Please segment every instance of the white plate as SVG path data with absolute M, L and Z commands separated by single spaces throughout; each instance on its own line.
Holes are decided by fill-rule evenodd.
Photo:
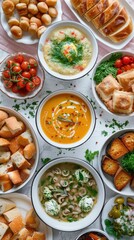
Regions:
M 105 45 L 112 48 L 117 50 L 120 49 L 124 48 L 130 41 L 133 38 L 134 34 L 134 28 L 133 31 L 126 40 L 123 41 L 119 43 L 115 43 L 111 41 L 111 40 L 106 37 L 103 36 L 94 26 L 91 22 L 87 22 L 84 18 L 80 17 L 79 15 L 72 6 L 71 2 L 69 1 L 71 0 L 64 0 L 66 4 L 67 4 L 70 9 L 81 23 L 84 25 L 85 25 L 92 30 L 96 38 Z M 120 2 L 127 10 L 132 19 L 134 25 L 134 11 L 131 7 L 126 1 L 122 0 L 120 0 Z
M 1 24 L 3 28 L 6 32 L 10 38 L 14 39 L 16 42 L 26 44 L 33 44 L 37 43 L 39 39 L 31 36 L 31 35 L 27 33 L 29 32 L 24 32 L 23 30 L 23 37 L 20 39 L 18 39 L 14 38 L 12 34 L 11 33 L 10 28 L 8 24 L 7 20 L 3 11 L 1 7 Z M 62 18 L 62 13 L 61 2 L 62 1 L 58 0 L 56 6 L 56 7 L 58 11 L 58 16 L 51 22 L 54 23 L 61 20 Z M 19 18 L 19 16 L 16 10 L 15 11 L 14 16 L 18 18 Z
M 13 194 L 8 194 L 4 196 L 1 197 L 4 198 L 8 199 L 12 201 L 16 204 L 17 207 L 20 211 L 24 219 L 25 217 L 27 212 L 32 208 L 32 204 L 30 198 L 23 194 L 17 193 L 11 193 Z M 46 238 L 46 240 L 53 240 L 53 236 L 52 229 L 46 225 L 39 219 L 40 221 L 39 229 L 37 230 L 44 232 L 45 232 Z
M 98 158 L 98 168 L 102 178 L 104 182 L 110 189 L 118 194 L 123 194 L 125 196 L 134 196 L 134 192 L 132 188 L 131 189 L 129 184 L 128 184 L 120 191 L 117 190 L 114 185 L 113 181 L 114 177 L 104 173 L 102 169 L 102 163 L 101 165 L 102 159 L 102 158 L 105 154 L 106 156 L 106 150 L 109 143 L 116 138 L 117 138 L 128 132 L 134 132 L 134 129 L 123 129 L 125 130 L 121 130 L 113 134 L 105 141 L 100 151 Z
M 105 205 L 102 212 L 101 216 L 101 220 L 102 226 L 104 231 L 106 231 L 105 219 L 107 219 L 111 220 L 111 218 L 109 218 L 108 214 L 112 208 L 115 204 L 114 203 L 115 198 L 119 197 L 123 197 L 125 200 L 126 202 L 127 196 L 121 195 L 123 196 L 119 195 L 117 195 L 115 196 L 108 201 Z M 128 237 L 127 236 L 123 237 L 119 240 L 132 240 L 134 239 L 133 235 L 132 237 Z M 110 235 L 109 236 L 109 240 L 115 240 L 115 238 Z

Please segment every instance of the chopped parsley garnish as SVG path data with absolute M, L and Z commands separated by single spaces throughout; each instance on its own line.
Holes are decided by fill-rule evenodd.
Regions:
M 51 162 L 51 158 L 41 158 L 41 160 L 44 165 L 48 163 L 50 160 Z
M 105 124 L 105 127 L 109 127 L 110 128 L 115 129 L 116 126 L 118 129 L 122 129 L 128 125 L 129 123 L 129 121 L 127 120 L 123 123 L 121 123 L 114 119 L 113 118 L 111 123 L 110 121 L 108 126 L 108 124 Z
M 99 192 L 95 189 L 89 186 L 87 186 L 88 193 L 89 191 L 90 193 L 93 197 L 96 197 L 98 193 Z M 90 180 L 89 179 L 89 181 L 90 181 Z
M 108 134 L 108 132 L 104 130 L 101 132 L 102 135 L 107 136 Z
M 100 151 L 93 151 L 95 152 L 89 151 L 89 150 L 88 148 L 85 152 L 85 156 L 83 157 L 85 157 L 87 161 L 91 162 L 95 157 L 96 156 L 98 156 L 99 152 Z
M 123 159 L 121 161 L 121 165 L 123 169 L 130 173 L 134 174 L 134 149 L 132 152 L 128 152 L 127 155 L 126 153 L 124 157 L 123 155 Z
M 97 68 L 94 76 L 94 82 L 95 80 L 96 84 L 99 84 L 104 78 L 110 74 L 112 74 L 113 77 L 116 77 L 117 73 L 117 69 L 114 65 L 114 64 L 116 60 L 121 58 L 122 57 L 122 53 L 113 53 L 109 59 L 102 62 L 100 64 Z

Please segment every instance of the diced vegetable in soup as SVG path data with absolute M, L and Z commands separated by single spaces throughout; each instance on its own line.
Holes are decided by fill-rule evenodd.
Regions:
M 39 195 L 40 201 L 46 213 L 52 217 L 61 221 L 71 222 L 76 221 L 85 217 L 91 212 L 93 208 L 97 201 L 98 190 L 96 182 L 94 178 L 88 170 L 81 166 L 73 163 L 60 163 L 48 169 L 42 177 L 39 184 Z
M 68 144 L 76 142 L 82 139 L 87 133 L 90 127 L 91 121 L 91 114 L 89 109 L 85 102 L 77 96 L 69 94 L 61 94 L 53 97 L 46 102 L 43 107 L 41 111 L 40 120 L 41 126 L 44 132 L 52 141 L 64 144 Z
M 85 34 L 77 29 L 73 27 L 66 27 L 62 29 L 57 29 L 51 33 L 47 39 L 46 39 L 43 50 L 44 54 L 44 58 L 50 68 L 54 71 L 64 75 L 74 75 L 84 70 L 90 62 L 92 54 L 92 48 L 91 43 Z

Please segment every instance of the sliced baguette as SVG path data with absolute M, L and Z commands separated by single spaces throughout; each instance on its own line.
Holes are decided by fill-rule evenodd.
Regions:
M 117 190 L 120 191 L 129 183 L 130 183 L 130 182 L 132 178 L 132 176 L 127 173 L 127 172 L 122 169 L 122 167 L 120 167 L 117 172 L 114 178 L 114 184 Z
M 0 136 L 4 138 L 12 138 L 13 136 L 13 135 L 6 125 L 5 125 L 1 128 L 0 132 Z
M 8 223 L 12 222 L 15 218 L 21 216 L 21 214 L 18 208 L 16 207 L 12 209 L 8 211 L 7 211 L 4 213 L 3 214 L 5 218 L 8 222 Z
M 112 158 L 116 160 L 123 156 L 127 153 L 128 153 L 128 150 L 123 143 L 119 138 L 117 138 L 113 140 L 110 145 L 109 150 L 108 148 L 107 152 Z
M 13 219 L 13 220 L 9 225 L 10 228 L 13 233 L 16 234 L 25 226 L 24 221 L 21 215 L 19 215 L 19 216 Z
M 24 152 L 24 156 L 26 159 L 30 159 L 34 156 L 36 152 L 36 148 L 34 143 L 32 143 L 28 144 L 26 147 L 25 145 Z
M 40 232 L 34 232 L 33 237 L 32 235 L 33 238 L 31 239 L 36 240 L 45 240 L 46 238 L 44 233 Z
M 125 134 L 121 137 L 121 139 L 122 141 L 129 151 L 133 151 L 134 149 L 134 132 L 129 132 Z
M 5 120 L 6 125 L 11 132 L 12 134 L 16 134 L 17 132 L 21 131 L 22 127 L 22 126 L 19 121 L 18 121 L 16 117 L 12 116 L 8 118 Z
M 1 189 L 4 193 L 5 192 L 9 190 L 12 189 L 13 185 L 11 180 L 9 179 L 10 180 L 2 181 L 1 182 Z
M 117 161 L 110 158 L 105 155 L 103 158 L 102 163 L 102 168 L 104 172 L 112 176 L 114 176 L 116 173 L 119 167 L 119 165 Z
M 18 137 L 18 143 L 23 146 L 25 146 L 32 142 L 32 138 L 31 134 L 29 130 L 26 131 L 19 136 Z
M 4 138 L 0 138 L 0 145 L 1 147 L 5 146 L 9 146 L 10 142 Z
M 32 165 L 24 158 L 24 156 L 18 151 L 16 152 L 15 153 L 11 155 L 11 159 L 17 168 L 22 169 L 28 168 Z
M 16 207 L 16 204 L 13 202 L 9 200 L 4 198 L 0 198 L 0 214 L 2 214 L 7 211 L 11 209 Z
M 4 235 L 2 239 L 3 240 L 11 240 L 13 235 L 13 234 L 9 228 Z
M 20 147 L 20 144 L 18 142 L 18 137 L 14 137 L 16 138 L 13 138 L 10 142 L 9 148 L 12 153 L 13 153 L 17 152 Z
M 2 239 L 8 228 L 8 226 L 4 223 L 0 222 L 0 240 Z
M 27 212 L 25 220 L 26 224 L 27 227 L 37 229 L 39 226 L 39 220 L 37 216 L 34 211 L 34 209 L 32 209 Z
M 8 173 L 10 179 L 12 183 L 16 185 L 17 184 L 18 184 L 22 183 L 22 179 L 21 178 L 18 170 L 15 170 Z
M 6 152 L 2 151 L 0 151 L 0 163 L 5 163 L 9 161 L 7 160 L 9 160 L 11 155 L 10 151 Z

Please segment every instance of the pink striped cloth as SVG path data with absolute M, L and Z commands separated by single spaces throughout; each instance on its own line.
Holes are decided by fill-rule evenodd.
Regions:
M 4 50 L 9 53 L 13 53 L 19 51 L 26 52 L 33 55 L 34 56 L 36 56 L 37 52 L 37 44 L 31 45 L 27 45 L 19 43 L 16 43 L 13 39 L 9 38 L 7 34 L 4 30 L 0 24 L 0 49 Z M 64 0 L 59 0 L 62 4 L 63 16 L 63 20 L 67 20 L 67 19 L 71 20 L 78 21 L 77 19 L 70 10 L 65 3 Z M 99 58 L 108 52 L 112 50 L 110 49 L 103 44 L 99 42 L 98 41 L 99 47 Z M 134 37 L 124 49 L 127 50 L 134 50 Z M 128 0 L 128 1 L 133 8 L 134 6 L 134 0 Z

